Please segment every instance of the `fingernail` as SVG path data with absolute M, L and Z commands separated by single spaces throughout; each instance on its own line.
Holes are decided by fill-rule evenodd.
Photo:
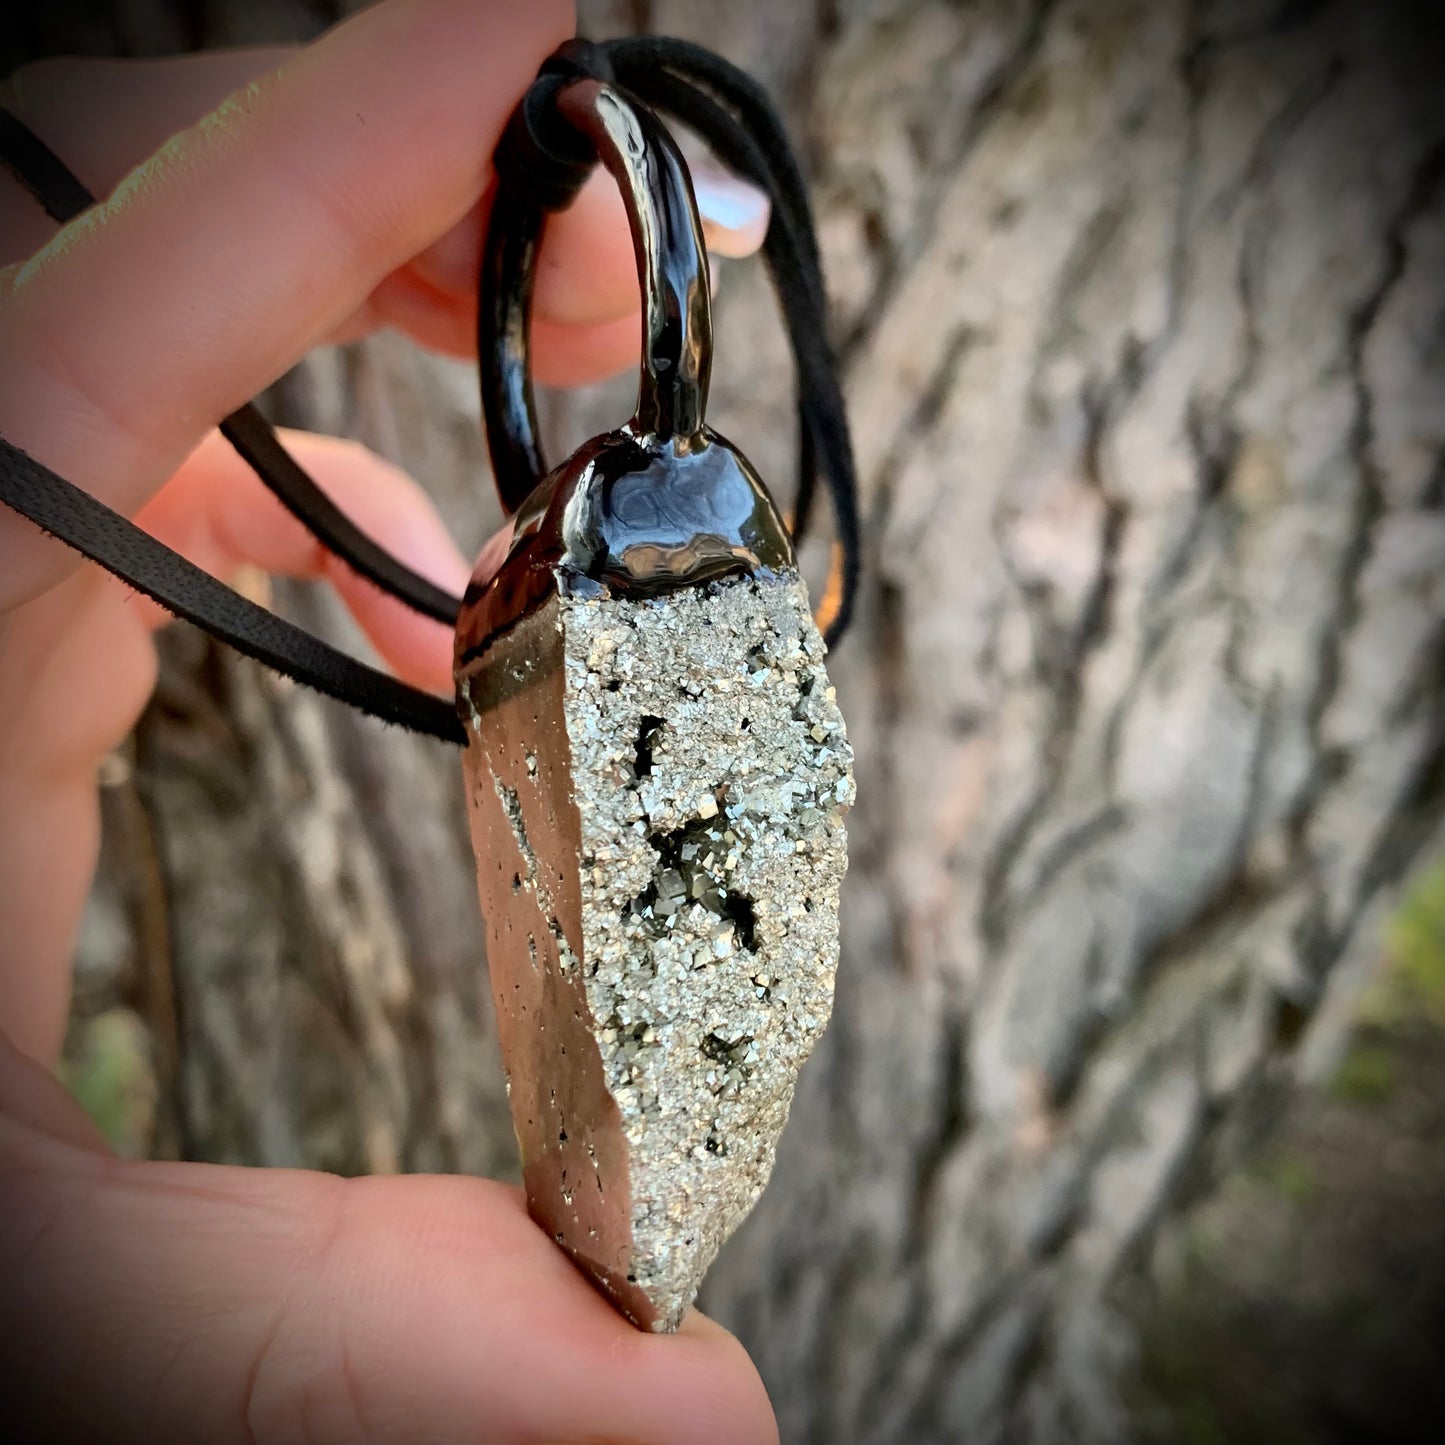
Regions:
M 761 189 L 725 170 L 711 157 L 698 157 L 689 166 L 707 248 L 721 256 L 737 258 L 750 255 L 759 249 L 767 232 L 770 215 L 770 200 Z

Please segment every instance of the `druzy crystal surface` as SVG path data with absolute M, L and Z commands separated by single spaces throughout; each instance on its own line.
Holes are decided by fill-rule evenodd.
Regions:
M 531 1212 L 628 1316 L 645 1329 L 675 1329 L 714 1256 L 766 1186 L 799 1071 L 829 1018 L 838 950 L 838 895 L 846 864 L 843 816 L 854 797 L 851 756 L 802 582 L 792 574 L 736 578 L 650 600 L 556 595 L 494 643 L 458 679 L 467 731 L 466 776 L 499 1030 Z

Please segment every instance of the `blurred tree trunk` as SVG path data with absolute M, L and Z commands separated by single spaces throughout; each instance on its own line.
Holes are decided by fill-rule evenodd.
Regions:
M 832 666 L 857 751 L 859 786 L 835 1019 L 803 1082 L 771 1190 L 709 1278 L 706 1306 L 740 1334 L 764 1372 L 790 1443 L 1119 1440 L 1130 1337 L 1115 1305 L 1164 1221 L 1200 1195 L 1288 1088 L 1329 1061 L 1373 957 L 1380 911 L 1439 826 L 1445 717 L 1441 622 L 1445 569 L 1445 102 L 1425 6 L 1136 0 L 821 0 L 814 6 L 618 3 L 583 5 L 593 35 L 640 26 L 699 37 L 771 85 L 810 153 L 863 476 L 868 572 L 860 619 Z M 164 686 L 108 796 L 108 846 L 81 981 L 122 958 L 152 1032 L 162 1096 L 156 1147 L 198 1157 L 348 1170 L 455 1169 L 504 1174 L 514 1168 L 454 755 L 353 718 L 190 637 L 174 638 Z M 469 373 L 386 340 L 310 362 L 274 398 L 282 419 L 359 437 L 421 477 L 470 547 L 494 524 Z M 729 265 L 721 278 L 714 418 L 786 492 L 791 452 L 788 367 L 766 284 L 755 266 Z M 193 4 L 185 22 L 119 38 L 157 48 L 305 33 L 326 17 L 292 4 Z M 553 455 L 625 414 L 626 388 L 552 402 Z M 286 595 L 293 613 L 346 637 L 327 599 Z

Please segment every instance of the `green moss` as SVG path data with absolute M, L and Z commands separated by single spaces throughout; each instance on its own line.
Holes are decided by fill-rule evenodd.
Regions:
M 1423 871 L 1410 888 L 1386 930 L 1385 945 L 1392 978 L 1406 1014 L 1422 1013 L 1438 1025 L 1445 1027 L 1445 858 Z
M 1316 1438 L 1294 1403 L 1284 1395 L 1261 1392 L 1256 1355 L 1237 1321 L 1199 1313 L 1197 1297 L 1192 1294 L 1172 1299 L 1165 1315 L 1144 1332 L 1140 1342 L 1140 1370 L 1130 1394 L 1136 1429 L 1135 1438 L 1150 1445 L 1310 1445 Z
M 1270 1162 L 1266 1172 L 1267 1179 L 1280 1196 L 1292 1204 L 1301 1205 L 1310 1201 L 1317 1192 L 1318 1182 L 1314 1168 L 1307 1159 L 1296 1153 L 1286 1152 L 1277 1156 Z
M 1229 1445 L 1230 1436 L 1217 1414 L 1208 1389 L 1199 1389 L 1179 1402 L 1175 1418 L 1184 1445 Z
M 1389 1047 L 1378 1043 L 1359 1042 L 1352 1047 L 1342 1062 L 1331 1084 L 1331 1092 L 1340 1101 L 1366 1106 L 1377 1106 L 1386 1102 L 1392 1095 L 1399 1079 L 1395 1054 Z
M 134 1013 L 116 1007 L 89 1019 L 73 1021 L 64 1057 L 56 1070 L 60 1079 L 114 1147 L 124 1157 L 143 1157 L 147 1150 L 154 1119 L 156 1087 L 147 1052 L 145 1029 Z
M 1181 1445 L 1228 1445 L 1229 1434 L 1220 1418 L 1213 1399 L 1213 1384 L 1208 1367 L 1186 1338 L 1167 1332 L 1150 1334 L 1142 1343 L 1140 1384 L 1142 1388 L 1133 1403 L 1158 1421 L 1161 1414 L 1168 1423 L 1168 1434 Z
M 1377 1106 L 1393 1094 L 1398 1072 L 1395 1057 L 1402 1038 L 1422 1027 L 1445 1030 L 1445 861 L 1442 857 L 1417 875 L 1385 928 L 1383 940 L 1384 966 L 1377 982 L 1365 994 L 1358 1013 L 1363 1036 L 1346 1057 L 1333 1083 L 1332 1093 L 1344 1101 Z

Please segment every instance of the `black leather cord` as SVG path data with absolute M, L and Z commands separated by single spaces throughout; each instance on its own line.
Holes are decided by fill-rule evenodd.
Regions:
M 464 744 L 465 736 L 452 702 L 422 691 L 361 663 L 240 595 L 90 495 L 0 438 L 0 499 L 51 535 L 112 572 L 171 611 L 264 665 L 378 718 L 453 743 Z
M 0 161 L 22 187 L 28 190 L 51 218 L 62 224 L 95 203 L 95 198 L 84 185 L 34 133 L 7 110 L 0 108 Z
M 282 446 L 271 424 L 249 403 L 220 422 L 221 433 L 290 512 L 329 549 L 356 572 L 417 611 L 447 624 L 454 624 L 461 601 L 409 569 L 362 532 L 328 497 Z M 96 198 L 39 138 L 10 113 L 0 108 L 0 160 L 58 224 L 64 224 L 95 203 Z
M 509 119 L 492 159 L 499 185 L 521 190 L 546 211 L 559 211 L 570 205 L 594 168 L 597 160 L 593 147 L 559 114 L 556 103 L 560 89 L 573 80 L 584 77 L 609 81 L 612 68 L 602 47 L 579 38 L 565 43 L 543 62 L 536 80 L 530 86 Z
M 255 407 L 247 404 L 220 422 L 219 431 L 285 506 L 317 539 L 355 571 L 414 610 L 447 625 L 455 624 L 461 601 L 404 566 L 366 535 L 337 507 L 287 451 L 269 423 Z
M 0 438 L 0 500 L 51 534 L 219 640 L 291 678 L 381 719 L 459 745 L 466 739 L 452 703 L 365 666 L 235 592 L 79 488 Z M 272 492 L 325 546 L 363 576 L 423 614 L 452 625 L 460 602 L 390 556 L 349 520 L 294 460 L 260 412 L 248 404 L 221 422 L 220 431 Z M 94 203 L 95 198 L 46 145 L 10 113 L 0 108 L 0 160 L 56 221 L 62 224 Z

